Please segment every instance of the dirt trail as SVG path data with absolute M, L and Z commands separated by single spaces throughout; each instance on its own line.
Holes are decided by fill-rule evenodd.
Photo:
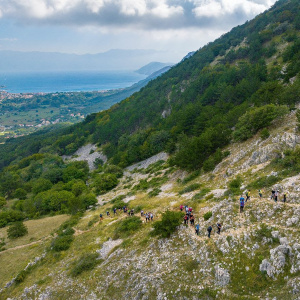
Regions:
M 45 237 L 39 240 L 23 245 L 21 245 L 11 248 L 4 250 L 0 252 L 0 255 L 6 252 L 15 250 L 27 247 L 33 245 L 40 243 L 50 238 L 52 236 L 49 236 Z

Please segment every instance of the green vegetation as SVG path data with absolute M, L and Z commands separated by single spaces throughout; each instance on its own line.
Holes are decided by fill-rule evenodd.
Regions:
M 203 216 L 204 220 L 206 221 L 212 217 L 212 213 L 213 212 L 210 211 L 206 212 Z
M 131 216 L 133 217 L 128 217 L 124 220 L 120 222 L 117 228 L 116 227 L 114 238 L 116 239 L 120 237 L 127 237 L 134 233 L 140 229 L 142 225 L 142 222 L 140 218 L 135 216 Z
M 76 262 L 70 272 L 71 276 L 75 277 L 81 274 L 81 273 L 85 271 L 92 270 L 95 266 L 101 262 L 102 261 L 98 259 L 99 257 L 100 256 L 96 253 L 92 253 L 90 254 L 86 254 L 80 257 Z
M 269 175 L 271 176 L 264 176 L 259 178 L 247 185 L 247 189 L 260 189 L 263 187 L 267 188 L 272 186 L 278 182 L 282 179 L 282 177 L 273 175 Z
M 8 238 L 13 239 L 17 239 L 15 238 L 21 237 L 27 234 L 28 233 L 28 229 L 27 228 L 24 224 L 23 222 L 16 222 L 8 228 L 7 232 Z
M 182 222 L 183 216 L 184 214 L 181 212 L 167 211 L 162 214 L 162 220 L 160 221 L 156 221 L 153 225 L 154 229 L 151 233 L 151 234 L 160 236 L 161 238 L 165 238 L 170 237 L 170 236 Z
M 239 194 L 240 192 L 240 188 L 242 184 L 243 181 L 241 177 L 239 176 L 237 176 L 237 177 L 229 182 L 229 191 L 234 194 Z
M 197 183 L 193 183 L 195 184 L 192 184 L 179 191 L 180 196 L 181 195 L 186 193 L 191 192 L 200 188 L 201 186 L 201 184 Z
M 285 106 L 277 106 L 273 104 L 268 104 L 270 105 L 265 105 L 260 107 L 254 108 L 249 109 L 244 115 L 240 117 L 238 123 L 237 123 L 235 132 L 233 133 L 233 137 L 235 141 L 241 141 L 246 140 L 255 134 L 258 130 L 266 127 L 270 125 L 273 120 L 288 113 L 288 108 Z

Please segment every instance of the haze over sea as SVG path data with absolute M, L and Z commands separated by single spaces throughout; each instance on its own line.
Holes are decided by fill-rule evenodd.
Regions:
M 43 92 L 47 93 L 64 92 L 94 91 L 114 89 L 128 87 L 141 80 L 146 78 L 146 76 L 137 73 L 133 71 L 72 71 L 68 72 L 18 72 L 0 73 L 0 90 L 4 90 L 10 93 L 34 93 Z

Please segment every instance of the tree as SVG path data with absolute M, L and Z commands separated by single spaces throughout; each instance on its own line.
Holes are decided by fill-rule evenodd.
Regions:
M 7 233 L 8 234 L 8 238 L 13 239 L 15 239 L 22 236 L 26 235 L 28 233 L 28 229 L 27 228 L 21 220 L 20 222 L 16 222 L 8 228 Z
M 0 208 L 1 208 L 6 205 L 6 199 L 5 198 L 0 196 Z

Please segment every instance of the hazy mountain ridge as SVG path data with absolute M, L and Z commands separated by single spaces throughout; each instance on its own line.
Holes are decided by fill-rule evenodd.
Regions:
M 162 58 L 167 58 L 165 54 L 155 50 L 132 50 L 114 49 L 106 52 L 95 54 L 72 54 L 48 52 L 26 52 L 2 50 L 0 52 L 0 68 L 1 72 L 12 72 L 29 71 L 33 72 L 56 71 L 81 71 L 93 70 L 97 71 L 102 70 L 134 70 L 145 65 L 152 60 L 159 60 Z

